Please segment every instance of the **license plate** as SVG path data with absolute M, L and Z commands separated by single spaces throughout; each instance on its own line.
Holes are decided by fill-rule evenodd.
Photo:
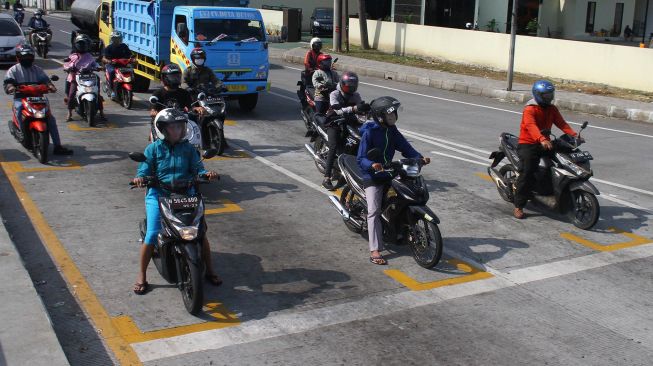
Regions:
M 227 90 L 230 92 L 243 92 L 247 91 L 247 85 L 227 85 Z
M 570 158 L 575 161 L 577 162 L 582 161 L 593 160 L 593 158 L 591 154 L 587 151 L 583 151 L 581 152 L 576 152 L 570 153 Z
M 176 197 L 170 198 L 170 202 L 172 209 L 176 210 L 191 209 L 195 208 L 199 206 L 199 197 L 195 196 L 196 197 Z

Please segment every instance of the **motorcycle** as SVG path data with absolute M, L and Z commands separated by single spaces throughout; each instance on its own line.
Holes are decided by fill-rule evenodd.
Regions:
M 313 125 L 314 117 L 317 112 L 315 104 L 315 89 L 312 84 L 313 83 L 308 84 L 302 79 L 297 82 L 298 89 L 297 92 L 301 107 L 301 116 L 307 130 L 306 137 L 309 137 L 314 132 Z M 335 70 L 335 65 L 339 58 L 334 58 L 332 65 L 332 69 Z
M 541 131 L 543 135 L 548 135 L 552 137 L 553 149 L 541 158 L 535 177 L 537 183 L 531 195 L 531 200 L 549 209 L 567 215 L 574 225 L 581 229 L 587 230 L 593 227 L 598 220 L 600 213 L 600 208 L 596 195 L 600 194 L 598 190 L 589 180 L 593 173 L 589 161 L 594 159 L 588 151 L 582 151 L 578 148 L 583 142 L 579 135 L 587 126 L 589 122 L 584 122 L 576 139 L 565 134 L 557 138 L 548 130 Z M 490 157 L 493 161 L 487 172 L 493 180 L 501 197 L 508 202 L 513 203 L 514 197 L 515 185 L 521 166 L 521 162 L 517 153 L 518 137 L 508 133 L 501 133 L 499 149 L 491 153 Z M 497 166 L 505 158 L 509 159 L 507 163 L 497 170 Z
M 383 229 L 383 240 L 387 243 L 399 243 L 410 247 L 414 260 L 421 266 L 428 269 L 434 267 L 440 261 L 443 251 L 443 241 L 438 226 L 440 221 L 435 213 L 426 206 L 429 199 L 429 192 L 426 183 L 421 175 L 422 159 L 403 159 L 389 163 L 384 167 L 384 172 L 391 174 L 393 178 L 384 191 L 381 220 Z M 367 217 L 368 211 L 363 180 L 363 173 L 357 162 L 356 156 L 344 154 L 338 158 L 338 164 L 342 173 L 346 180 L 346 184 L 340 196 L 331 195 L 329 199 L 341 215 L 347 228 L 353 232 L 360 233 L 367 230 Z M 375 160 L 381 156 L 381 150 L 374 148 L 367 153 L 369 160 Z
M 340 141 L 344 142 L 342 150 L 337 152 L 338 156 L 342 154 L 355 155 L 357 154 L 361 138 L 359 129 L 362 124 L 366 122 L 366 116 L 358 114 L 353 117 L 340 117 L 331 122 L 339 127 Z M 328 139 L 328 135 L 324 127 L 324 123 L 327 122 L 327 116 L 320 114 L 316 114 L 312 122 L 312 130 L 315 131 L 313 136 L 316 136 L 312 145 L 308 143 L 304 145 L 306 149 L 313 159 L 318 170 L 321 174 L 325 173 L 327 157 L 329 152 Z M 339 166 L 335 163 L 332 173 L 332 178 L 337 181 L 335 189 L 342 187 L 345 183 Z M 355 123 L 351 120 L 355 118 Z
M 98 76 L 93 72 L 104 70 L 100 67 L 95 69 L 89 68 L 85 68 L 81 70 L 77 70 L 76 68 L 64 69 L 64 71 L 75 73 L 76 86 L 75 95 L 75 99 L 76 113 L 87 121 L 89 127 L 94 127 L 96 123 L 95 118 L 100 106 L 100 102 L 99 85 L 100 81 Z M 63 62 L 69 62 L 70 58 L 66 58 Z
M 43 95 L 49 92 L 48 86 L 44 84 L 25 84 L 17 86 L 16 92 L 22 94 L 21 102 L 23 106 L 22 113 L 22 125 L 18 123 L 15 109 L 12 108 L 12 121 L 9 121 L 9 128 L 10 132 L 16 139 L 20 143 L 27 149 L 32 151 L 33 155 L 37 158 L 40 163 L 46 164 L 48 160 L 48 156 L 49 134 L 47 121 L 51 114 L 48 99 Z M 53 82 L 59 80 L 58 76 L 54 75 L 50 77 Z
M 159 187 L 171 192 L 170 197 L 159 197 L 159 207 L 161 214 L 161 230 L 154 245 L 152 258 L 158 271 L 166 281 L 177 286 L 181 293 L 185 308 L 191 315 L 197 315 L 203 307 L 203 286 L 202 281 L 205 269 L 202 254 L 202 246 L 207 227 L 204 217 L 205 206 L 199 185 L 210 183 L 205 175 L 200 175 L 191 181 L 179 182 L 170 185 L 157 181 L 156 174 L 145 179 L 147 188 Z M 130 159 L 137 162 L 143 162 L 147 160 L 144 154 L 134 152 L 129 154 Z M 147 219 L 143 219 L 139 225 L 141 240 L 145 239 L 147 224 Z M 216 155 L 216 150 L 207 150 L 203 155 L 203 159 L 209 159 Z M 132 189 L 136 187 L 131 181 Z
M 46 60 L 49 50 L 49 46 L 50 46 L 48 38 L 50 38 L 49 28 L 43 28 L 41 29 L 30 29 L 30 37 L 29 37 L 32 47 L 36 49 L 38 55 Z M 34 38 L 36 43 L 34 45 Z
M 18 9 L 14 10 L 14 18 L 17 23 L 22 27 L 24 19 L 24 11 L 21 7 L 21 9 Z
M 209 85 L 201 85 L 197 90 L 193 90 L 193 94 L 198 91 L 197 98 L 197 104 L 205 109 L 205 114 L 201 117 L 199 122 L 202 139 L 201 140 L 203 149 L 216 149 L 218 155 L 222 155 L 227 144 L 224 134 L 224 124 L 226 117 L 226 103 L 224 99 L 220 94 L 228 90 L 224 87 L 218 90 L 215 86 Z
M 199 126 L 196 122 L 189 118 L 187 113 L 185 113 L 187 119 L 185 139 L 186 139 L 199 151 L 202 147 L 202 136 L 201 131 Z M 180 110 L 177 106 L 169 107 L 159 102 L 158 98 L 152 95 L 149 100 L 151 104 L 163 106 L 165 108 L 157 113 L 163 113 L 167 108 Z M 151 121 L 150 141 L 154 142 L 159 139 L 156 129 L 153 122 L 157 118 L 155 117 Z
M 111 64 L 115 66 L 114 71 L 115 75 L 113 83 L 116 95 L 116 98 L 124 108 L 131 109 L 133 101 L 133 88 L 132 84 L 134 75 L 133 63 L 133 59 L 111 59 Z M 109 88 L 110 82 L 109 84 L 110 76 L 109 71 L 105 69 L 105 82 L 103 85 L 103 89 L 108 98 L 110 99 L 113 91 Z

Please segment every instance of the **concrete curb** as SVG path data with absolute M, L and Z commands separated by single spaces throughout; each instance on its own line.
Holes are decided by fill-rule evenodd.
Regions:
M 517 103 L 524 104 L 532 98 L 531 93 L 504 90 L 484 87 L 483 86 L 445 79 L 437 79 L 388 70 L 384 70 L 348 64 L 339 60 L 338 65 L 341 70 L 346 69 L 357 73 L 362 76 L 376 77 L 419 85 L 473 95 L 477 95 Z M 556 99 L 555 103 L 559 108 L 571 111 L 642 122 L 653 123 L 653 110 L 648 110 L 624 108 L 613 105 L 602 105 L 562 99 Z M 282 60 L 290 63 L 303 64 L 304 59 L 303 55 L 297 55 L 291 50 L 283 53 Z
M 0 354 L 0 364 L 13 365 L 42 365 L 46 366 L 61 365 L 69 365 L 68 361 L 54 331 L 45 306 L 40 298 L 13 242 L 0 218 L 0 276 L 2 280 L 0 284 L 0 340 L 2 347 Z

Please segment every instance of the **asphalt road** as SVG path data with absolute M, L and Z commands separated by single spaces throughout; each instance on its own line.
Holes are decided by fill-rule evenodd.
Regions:
M 209 168 L 219 170 L 223 179 L 204 190 L 212 214 L 207 216 L 214 266 L 226 282 L 219 288 L 206 287 L 207 309 L 199 319 L 186 314 L 178 291 L 161 279 L 152 265 L 148 276 L 154 290 L 142 297 L 131 292 L 138 268 L 138 222 L 143 216 L 143 192 L 128 189 L 127 183 L 137 169 L 126 153 L 145 149 L 149 123 L 144 93 L 130 112 L 107 101 L 108 125 L 86 131 L 79 120 L 66 124 L 62 93 L 48 95 L 64 142 L 76 154 L 43 167 L 13 139 L 6 127 L 0 131 L 2 166 L 0 211 L 49 310 L 60 341 L 72 364 L 137 362 L 154 365 L 367 364 L 455 364 L 520 365 L 525 364 L 648 365 L 653 357 L 653 252 L 651 222 L 653 211 L 652 153 L 653 125 L 564 113 L 571 122 L 590 121 L 585 148 L 592 152 L 596 186 L 601 190 L 601 220 L 591 232 L 579 231 L 562 218 L 527 206 L 528 220 L 516 220 L 485 175 L 489 152 L 496 148 L 500 132 L 518 132 L 520 106 L 493 100 L 378 79 L 365 79 L 359 90 L 367 101 L 382 95 L 393 95 L 403 102 L 399 126 L 416 148 L 434 161 L 422 171 L 431 191 L 430 207 L 439 215 L 445 246 L 445 259 L 432 271 L 418 267 L 405 247 L 389 246 L 387 268 L 369 264 L 366 239 L 348 232 L 319 185 L 322 179 L 302 146 L 306 141 L 295 94 L 298 72 L 293 65 L 276 62 L 271 72 L 272 90 L 261 98 L 254 113 L 242 114 L 235 103 L 229 105 L 226 135 L 231 145 L 226 157 L 206 162 Z M 64 58 L 71 24 L 51 18 L 55 35 L 52 57 Z M 56 61 L 37 61 L 51 73 L 64 76 Z M 9 120 L 8 96 L 2 96 L 1 119 Z

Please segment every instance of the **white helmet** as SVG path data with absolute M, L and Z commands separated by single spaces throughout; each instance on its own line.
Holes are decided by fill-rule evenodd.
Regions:
M 311 39 L 310 44 L 311 49 L 315 51 L 316 52 L 321 50 L 322 46 L 322 41 L 320 38 L 316 37 L 315 37 Z M 318 49 L 315 49 L 316 48 Z
M 158 112 L 154 120 L 154 126 L 156 134 L 158 139 L 166 139 L 167 133 L 165 130 L 166 125 L 174 123 L 182 123 L 186 126 L 184 134 L 181 139 L 183 140 L 186 136 L 187 124 L 187 117 L 182 113 L 178 110 L 173 108 L 166 108 Z

